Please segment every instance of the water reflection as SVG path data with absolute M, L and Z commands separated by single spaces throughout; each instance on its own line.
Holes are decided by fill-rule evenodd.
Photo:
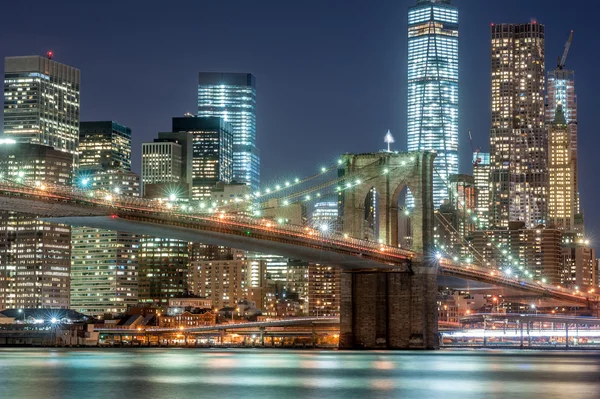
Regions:
M 386 398 L 395 397 L 424 399 L 450 397 L 473 398 L 501 397 L 522 398 L 600 398 L 600 354 L 586 353 L 471 351 L 403 352 L 340 352 L 253 350 L 236 350 L 130 349 L 77 350 L 0 349 L 0 398 L 67 398 L 80 396 L 83 389 L 86 398 L 158 398 L 237 397 L 286 398 L 290 397 L 323 398 L 353 397 Z

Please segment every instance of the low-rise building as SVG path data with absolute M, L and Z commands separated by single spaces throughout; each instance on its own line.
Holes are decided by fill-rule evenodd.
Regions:
M 193 313 L 185 311 L 183 313 L 172 316 L 161 316 L 158 318 L 159 322 L 159 327 L 166 328 L 184 328 L 206 326 L 215 325 L 217 314 L 212 312 L 200 313 Z

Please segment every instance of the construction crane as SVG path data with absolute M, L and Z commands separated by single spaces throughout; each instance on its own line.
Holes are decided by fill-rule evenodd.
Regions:
M 469 140 L 470 142 L 473 154 L 475 154 L 473 161 L 473 166 L 477 166 L 481 161 L 481 159 L 479 156 L 479 154 L 481 150 L 480 148 L 475 148 L 472 137 L 471 131 L 472 130 L 468 129 Z
M 562 58 L 558 57 L 558 63 L 557 67 L 560 71 L 564 68 L 566 61 L 567 56 L 572 42 L 574 30 L 571 30 L 570 35 L 566 44 L 565 43 L 565 48 L 563 53 Z

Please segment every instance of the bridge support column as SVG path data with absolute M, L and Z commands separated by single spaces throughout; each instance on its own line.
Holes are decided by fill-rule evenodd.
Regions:
M 343 271 L 341 277 L 341 304 L 339 349 L 437 349 L 439 345 L 437 325 L 437 271 L 435 267 L 414 267 L 415 273 L 388 271 Z

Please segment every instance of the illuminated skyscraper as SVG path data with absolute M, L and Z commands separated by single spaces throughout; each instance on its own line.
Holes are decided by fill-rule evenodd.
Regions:
M 549 202 L 548 206 L 549 220 L 549 224 L 553 227 L 565 231 L 573 231 L 575 227 L 575 215 L 577 212 L 576 206 L 575 177 L 574 179 L 575 170 L 571 140 L 571 136 L 562 106 L 559 102 L 555 112 L 555 117 L 553 123 L 548 128 L 549 177 Z
M 211 196 L 211 191 L 218 182 L 230 183 L 232 179 L 233 167 L 233 149 L 231 125 L 218 117 L 199 117 L 188 116 L 173 118 L 172 132 L 187 132 L 191 134 L 193 142 L 192 167 L 192 199 L 199 199 Z
M 71 231 L 70 226 L 41 221 L 30 214 L 22 214 L 14 212 L 0 212 L 0 308 L 69 308 L 70 262 L 71 252 L 70 243 Z M 44 145 L 24 143 L 16 143 L 10 139 L 0 140 L 0 175 L 31 185 L 35 185 L 41 188 L 46 184 L 61 185 L 70 184 L 73 168 L 73 158 L 71 154 Z
M 491 26 L 491 57 L 492 105 L 490 138 L 491 194 L 490 225 L 496 228 L 507 228 L 510 221 L 522 221 L 530 228 L 547 222 L 548 179 L 547 150 L 547 138 L 544 113 L 545 57 L 544 53 L 545 35 L 544 25 L 533 22 L 526 24 L 504 24 Z
M 4 134 L 20 142 L 26 142 L 51 146 L 58 150 L 73 154 L 75 162 L 73 166 L 77 167 L 80 115 L 80 70 L 40 56 L 5 57 L 4 98 Z
M 476 215 L 479 220 L 479 227 L 482 229 L 487 229 L 489 222 L 490 194 L 490 153 L 473 153 L 473 174 L 476 191 L 476 204 L 475 209 Z
M 79 136 L 79 153 L 80 159 L 79 168 L 88 170 L 109 169 L 119 169 L 127 171 L 131 170 L 131 129 L 114 121 L 94 121 L 92 122 L 81 122 Z
M 70 305 L 72 309 L 90 316 L 100 316 L 125 312 L 128 306 L 138 304 L 138 252 L 140 237 L 136 234 L 120 231 L 81 227 L 73 227 L 71 238 L 71 288 Z M 90 190 L 105 190 L 121 196 L 140 197 L 140 176 L 130 171 L 131 163 L 131 129 L 112 121 L 101 122 L 82 122 L 80 134 L 80 169 L 76 183 L 79 188 Z
M 260 158 L 256 143 L 256 93 L 255 78 L 252 74 L 240 73 L 223 73 L 201 72 L 199 76 L 198 87 L 198 117 L 216 116 L 231 124 L 233 139 L 233 180 L 250 185 L 253 190 L 257 190 L 260 182 Z
M 433 177 L 434 207 L 439 207 L 448 196 L 447 182 L 450 175 L 458 174 L 458 10 L 449 0 L 417 0 L 417 4 L 409 8 L 408 17 L 408 151 L 431 150 L 438 152 L 433 164 L 436 170 Z M 412 207 L 412 198 L 408 198 L 407 206 Z
M 569 135 L 570 145 L 570 158 L 573 168 L 573 189 L 574 193 L 573 202 L 573 214 L 580 214 L 580 204 L 578 184 L 578 129 L 577 106 L 577 97 L 575 92 L 574 77 L 574 71 L 565 69 L 562 63 L 566 57 L 566 53 L 565 55 L 555 70 L 548 72 L 547 95 L 547 105 L 545 113 L 546 124 L 549 125 L 553 123 L 558 106 L 561 105 Z

